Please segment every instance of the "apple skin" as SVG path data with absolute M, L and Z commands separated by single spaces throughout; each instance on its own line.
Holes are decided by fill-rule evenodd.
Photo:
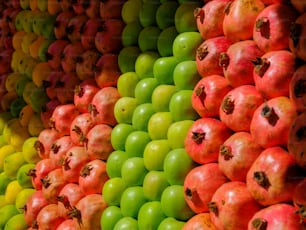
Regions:
M 149 171 L 146 175 L 143 182 L 143 189 L 145 197 L 149 200 L 154 201 L 159 201 L 161 197 L 161 195 L 164 189 L 169 186 L 165 173 L 162 171 L 157 171 L 151 170 L 153 171 Z
M 103 212 L 101 217 L 100 224 L 102 229 L 114 229 L 115 224 L 122 218 L 123 218 L 123 214 L 122 216 L 120 207 L 116 206 L 108 206 Z
M 153 102 L 152 101 L 152 93 L 157 86 L 159 85 L 156 78 L 146 78 L 142 79 L 136 84 L 134 94 L 138 104 L 149 103 Z
M 150 103 L 142 103 L 144 104 L 139 104 L 135 109 L 132 118 L 132 125 L 136 130 L 147 131 L 148 129 L 148 124 L 149 120 L 151 117 L 155 112 L 155 111 L 152 104 Z
M 163 139 L 167 139 L 167 135 L 168 129 L 173 122 L 172 116 L 170 112 L 155 112 L 150 118 L 148 124 L 148 133 L 151 139 L 154 140 Z
M 167 137 L 169 144 L 172 149 L 180 148 L 184 148 L 185 147 L 184 144 L 185 138 L 188 132 L 188 131 L 193 124 L 195 122 L 192 120 L 185 120 L 181 121 L 173 122 L 169 128 L 167 133 Z
M 133 113 L 137 105 L 137 102 L 136 98 L 132 97 L 122 97 L 120 98 L 119 98 L 114 107 L 114 115 L 118 123 L 121 123 L 132 124 L 132 119 Z
M 176 66 L 179 62 L 177 60 L 174 56 L 170 56 L 166 57 L 161 57 L 157 59 L 154 63 L 153 68 L 153 72 L 154 76 L 157 80 L 159 84 L 167 84 L 172 85 L 174 82 L 173 77 L 173 73 Z
M 159 226 L 160 223 L 166 216 L 163 211 L 161 206 L 161 202 L 159 201 L 149 201 L 142 205 L 142 206 L 139 211 L 137 219 L 138 219 L 138 222 L 139 230 L 155 229 Z

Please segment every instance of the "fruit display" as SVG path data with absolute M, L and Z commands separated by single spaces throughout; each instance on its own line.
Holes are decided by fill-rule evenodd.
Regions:
M 306 165 L 305 148 L 306 106 L 305 98 L 306 58 L 305 53 L 306 3 L 295 0 L 88 0 L 14 0 L 0 3 L 0 230 L 180 230 L 210 229 L 215 230 L 273 230 L 279 229 L 306 230 L 305 197 Z

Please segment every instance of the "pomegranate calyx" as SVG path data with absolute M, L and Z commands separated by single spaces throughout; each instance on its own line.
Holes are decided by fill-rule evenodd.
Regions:
M 216 202 L 209 202 L 208 205 L 209 210 L 215 214 L 217 216 L 218 216 L 218 212 L 219 214 L 217 204 Z
M 253 177 L 256 182 L 262 187 L 266 189 L 268 189 L 271 185 L 271 184 L 268 177 L 267 176 L 265 172 L 261 171 L 256 171 L 255 173 L 254 171 Z
M 75 86 L 74 92 L 76 96 L 81 97 L 84 95 L 84 90 L 80 85 L 76 85 L 78 86 Z
M 206 98 L 205 87 L 204 85 L 200 85 L 200 86 L 196 88 L 195 93 L 198 98 L 199 98 L 202 103 L 203 104 L 204 104 L 203 102 L 205 99 Z
M 227 16 L 228 15 L 230 11 L 230 9 L 232 2 L 230 1 L 225 5 L 224 12 Z
M 222 157 L 223 155 L 224 159 L 225 160 L 227 161 L 232 159 L 233 157 L 232 150 L 230 146 L 222 145 L 220 147 L 220 151 L 219 151 Z
M 257 230 L 265 230 L 267 229 L 268 223 L 265 219 L 261 218 L 255 218 L 252 222 L 253 229 L 254 227 Z
M 228 115 L 233 113 L 234 109 L 235 109 L 235 105 L 234 100 L 232 100 L 230 99 L 230 95 L 229 95 L 227 96 L 226 96 L 222 102 L 222 103 L 221 107 L 224 113 Z
M 47 175 L 46 177 L 41 179 L 41 180 L 43 187 L 47 189 L 51 184 L 50 180 Z
M 70 218 L 76 218 L 79 225 L 80 226 L 81 226 L 83 222 L 82 223 L 82 218 L 81 211 L 79 210 L 75 207 L 73 207 L 69 212 L 68 214 Z
M 219 62 L 219 66 L 220 66 L 225 70 L 226 70 L 229 64 L 230 60 L 230 59 L 226 52 L 222 52 L 221 54 L 220 52 Z
M 194 17 L 195 19 L 199 18 L 200 23 L 203 23 L 204 22 L 205 14 L 204 10 L 201 8 L 199 7 L 195 9 L 193 13 L 194 13 Z
M 254 70 L 257 75 L 261 77 L 263 77 L 266 72 L 270 66 L 270 62 L 265 58 L 257 57 L 255 61 L 253 61 L 251 62 L 255 65 Z
M 266 105 L 262 108 L 261 115 L 265 118 L 266 118 L 268 122 L 270 125 L 275 126 L 277 122 L 279 119 L 279 118 L 275 111 L 272 107 L 270 107 L 267 105 Z
M 197 54 L 197 56 L 201 62 L 206 56 L 207 56 L 209 52 L 208 51 L 208 47 L 206 46 L 202 46 L 204 47 L 199 47 L 196 52 Z
M 88 110 L 94 118 L 95 117 L 99 114 L 99 113 L 95 105 L 91 104 L 88 105 Z
M 80 175 L 81 177 L 85 177 L 89 176 L 91 171 L 93 168 L 90 164 L 85 165 L 82 169 L 81 168 Z
M 57 144 L 53 143 L 51 146 L 51 151 L 55 154 L 57 154 L 58 153 L 61 146 Z
M 302 79 L 299 79 L 294 86 L 294 93 L 295 97 L 299 98 L 303 97 L 306 93 L 306 80 Z
M 33 179 L 37 177 L 36 173 L 36 169 L 31 169 L 27 172 L 27 176 L 31 176 Z
M 57 201 L 61 202 L 64 206 L 65 208 L 71 210 L 72 208 L 72 207 L 69 201 L 67 196 L 63 195 L 59 196 L 56 197 Z
M 70 161 L 71 160 L 67 157 L 65 157 L 62 162 L 62 164 L 64 171 L 67 171 L 71 169 L 69 165 Z
M 73 130 L 76 134 L 81 135 L 82 133 L 82 131 L 80 127 L 76 125 L 72 128 L 72 132 Z
M 186 197 L 191 200 L 195 200 L 193 199 L 198 198 L 199 200 L 199 196 L 196 190 L 197 189 L 188 188 L 188 186 L 185 190 Z
M 306 140 L 306 126 L 303 126 L 299 128 L 296 133 L 296 138 L 297 136 L 298 141 Z
M 197 144 L 201 144 L 205 138 L 205 133 L 203 132 L 192 132 L 192 140 Z
M 305 219 L 306 221 L 306 206 L 304 205 L 299 205 L 298 203 L 298 207 L 299 207 L 297 211 L 294 213 L 300 215 L 301 219 L 302 220 L 300 220 L 302 224 Z
M 43 144 L 39 141 L 37 141 L 39 140 L 35 141 L 34 146 L 35 150 L 39 153 L 43 154 L 45 151 Z
M 257 33 L 258 32 L 260 32 L 261 36 L 267 39 L 271 38 L 270 37 L 270 22 L 268 18 L 266 17 L 262 17 L 257 20 L 255 25 Z

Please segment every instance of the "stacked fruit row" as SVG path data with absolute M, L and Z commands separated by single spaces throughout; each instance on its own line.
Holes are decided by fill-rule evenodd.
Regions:
M 106 205 L 101 195 L 103 183 L 108 179 L 105 169 L 105 161 L 108 155 L 113 149 L 110 142 L 111 129 L 116 123 L 112 108 L 119 95 L 115 85 L 120 73 L 117 61 L 121 43 L 120 35 L 124 24 L 121 18 L 121 8 L 124 1 L 108 2 L 93 1 L 89 3 L 81 1 L 73 4 L 67 1 L 38 1 L 16 1 L 16 17 L 9 20 L 12 10 L 3 16 L 7 23 L 12 23 L 15 30 L 10 30 L 11 38 L 9 45 L 11 56 L 4 59 L 7 77 L 3 78 L 3 95 L 1 99 L 2 111 L 1 116 L 3 143 L 1 150 L 1 216 L 1 229 L 60 229 L 75 228 L 100 229 L 100 219 L 102 211 Z M 12 7 L 5 5 L 6 11 Z
M 197 69 L 202 78 L 193 89 L 192 106 L 200 116 L 190 128 L 185 139 L 185 149 L 189 156 L 199 165 L 188 173 L 184 181 L 184 197 L 189 206 L 197 215 L 193 216 L 184 227 L 188 229 L 194 229 L 200 226 L 205 229 L 305 229 L 305 197 L 304 192 L 306 183 L 305 174 L 305 99 L 305 37 L 305 4 L 295 1 L 287 4 L 283 1 L 255 0 L 246 1 L 238 0 L 210 0 L 201 8 L 195 9 L 195 17 L 199 31 L 204 41 L 198 48 L 196 52 Z

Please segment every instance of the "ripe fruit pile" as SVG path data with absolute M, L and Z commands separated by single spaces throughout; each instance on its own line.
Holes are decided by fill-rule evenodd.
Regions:
M 305 195 L 301 195 L 305 185 L 305 149 L 305 72 L 301 73 L 305 67 L 305 61 L 302 35 L 305 28 L 305 3 L 294 1 L 288 3 L 284 1 L 252 0 L 211 0 L 194 11 L 198 29 L 204 41 L 198 48 L 196 52 L 197 69 L 202 78 L 194 88 L 192 96 L 192 106 L 200 116 L 193 124 L 187 134 L 185 141 L 186 152 L 198 165 L 189 172 L 184 181 L 184 196 L 189 206 L 196 214 L 185 224 L 184 229 L 194 229 L 200 226 L 204 229 L 247 229 L 251 230 L 268 229 L 305 229 Z
M 306 4 L 299 0 L 169 0 L 107 0 L 14 0 L 0 3 L 0 102 L 0 229 L 11 230 L 28 229 L 145 230 L 152 229 L 161 230 L 224 229 L 229 230 L 306 229 L 305 200 L 306 173 L 305 140 L 306 115 L 305 86 L 306 57 L 305 52 Z

